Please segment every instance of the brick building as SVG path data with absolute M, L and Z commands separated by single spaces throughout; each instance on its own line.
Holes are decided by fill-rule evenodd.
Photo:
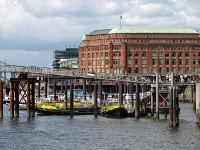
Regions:
M 96 30 L 84 36 L 78 48 L 79 70 L 88 71 L 102 72 L 109 73 L 130 73 L 149 74 L 158 72 L 162 74 L 169 72 L 189 74 L 194 74 L 192 73 L 200 74 L 200 34 L 196 30 L 189 28 L 116 28 L 112 29 Z

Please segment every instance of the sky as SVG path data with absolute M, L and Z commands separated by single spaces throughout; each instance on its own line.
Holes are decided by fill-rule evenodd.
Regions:
M 58 50 L 64 50 L 68 47 L 78 47 L 82 36 L 96 30 L 118 28 L 120 27 L 120 16 L 122 16 L 121 23 L 121 27 L 128 28 L 141 27 L 139 28 L 156 27 L 160 28 L 167 27 L 182 27 L 191 28 L 200 31 L 200 0 L 0 0 L 0 61 L 11 65 L 28 66 L 48 67 L 52 68 L 53 58 L 53 51 Z

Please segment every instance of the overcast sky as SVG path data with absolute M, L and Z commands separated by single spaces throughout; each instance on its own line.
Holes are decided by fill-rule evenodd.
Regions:
M 94 30 L 118 28 L 120 25 L 120 16 L 122 16 L 121 23 L 122 27 L 130 28 L 137 27 L 188 27 L 200 31 L 200 0 L 0 0 L 0 60 L 9 64 L 15 65 L 48 67 L 52 67 L 53 57 L 53 50 L 63 50 L 67 47 L 71 47 L 78 46 L 83 35 L 90 33 Z

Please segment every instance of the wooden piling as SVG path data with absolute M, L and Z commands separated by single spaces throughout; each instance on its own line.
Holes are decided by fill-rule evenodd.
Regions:
M 73 115 L 73 105 L 74 99 L 73 101 L 74 97 L 73 90 L 74 85 L 73 87 L 73 83 L 71 80 L 70 87 L 70 116 L 72 119 Z
M 65 106 L 67 110 L 68 106 L 68 102 L 67 99 L 68 101 L 67 96 L 67 84 L 69 83 L 65 82 Z
M 156 118 L 159 118 L 159 73 L 156 73 Z
M 16 82 L 14 84 L 14 88 L 15 96 L 14 94 L 15 98 L 15 107 L 14 105 L 15 109 L 15 117 L 19 117 L 19 84 L 20 83 Z
M 139 110 L 140 112 L 139 107 L 140 103 L 139 100 L 139 87 L 138 83 L 136 83 L 136 87 L 135 98 L 135 118 L 139 118 Z
M 14 87 L 14 82 L 12 81 L 10 81 L 10 118 L 14 118 L 14 95 L 13 91 Z
M 27 118 L 30 118 L 31 114 L 30 107 L 30 81 L 27 81 L 27 85 L 26 83 L 27 89 Z
M 33 81 L 31 84 L 31 91 L 32 101 L 31 105 L 32 113 L 32 117 L 35 117 L 35 84 Z M 40 90 L 40 89 L 39 88 L 39 90 Z
M 176 114 L 177 110 L 176 101 L 176 89 L 177 88 L 173 87 L 173 126 L 176 126 L 176 118 L 177 120 L 176 116 L 177 118 Z
M 154 85 L 151 85 L 151 116 L 154 116 L 154 97 L 155 89 Z
M 0 119 L 3 119 L 3 82 L 0 81 Z
M 200 108 L 199 110 L 200 106 L 200 84 L 198 81 L 196 84 L 196 123 L 199 124 L 200 124 Z
M 172 104 L 173 100 L 172 102 L 173 97 L 172 99 L 173 95 L 173 87 L 171 86 L 169 86 L 169 125 L 172 126 L 173 124 L 173 110 L 172 112 L 173 102 Z
M 97 117 L 97 85 L 95 81 L 94 88 L 94 116 Z

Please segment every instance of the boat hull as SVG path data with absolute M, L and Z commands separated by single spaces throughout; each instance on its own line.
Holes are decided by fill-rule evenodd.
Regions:
M 113 108 L 110 106 L 106 106 L 104 107 L 106 108 L 102 108 L 101 115 L 107 117 L 122 118 L 129 116 L 128 115 L 128 114 L 127 110 L 123 107 L 119 106 L 120 107 L 115 107 Z M 112 108 L 108 108 L 108 109 L 105 107 L 110 107 Z

